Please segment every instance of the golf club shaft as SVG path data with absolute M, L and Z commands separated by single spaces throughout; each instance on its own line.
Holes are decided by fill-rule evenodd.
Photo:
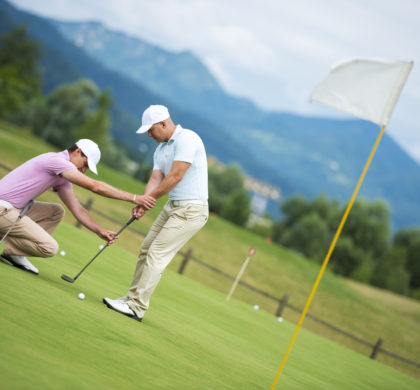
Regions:
M 85 266 L 74 278 L 75 281 L 91 263 L 110 245 L 108 243 L 91 259 Z M 134 216 L 130 218 L 130 220 L 114 235 L 117 236 L 133 222 L 136 218 Z
M 21 211 L 19 214 L 18 218 L 17 218 L 9 229 L 1 239 L 0 241 L 0 245 L 3 242 L 10 232 L 15 226 L 17 223 L 26 213 L 33 204 L 34 203 L 33 200 L 30 200 Z

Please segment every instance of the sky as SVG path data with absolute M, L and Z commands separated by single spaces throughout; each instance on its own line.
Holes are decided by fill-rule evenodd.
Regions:
M 228 93 L 249 99 L 265 110 L 272 110 L 313 116 L 346 117 L 350 116 L 317 103 L 309 103 L 309 97 L 314 87 L 326 77 L 332 64 L 351 58 L 383 58 L 414 62 L 414 66 L 388 124 L 386 132 L 416 160 L 420 163 L 420 128 L 418 114 L 420 107 L 420 0 L 224 0 L 77 0 L 8 0 L 22 9 L 44 16 L 69 21 L 97 20 L 114 30 L 121 31 L 173 52 L 190 51 L 200 58 Z

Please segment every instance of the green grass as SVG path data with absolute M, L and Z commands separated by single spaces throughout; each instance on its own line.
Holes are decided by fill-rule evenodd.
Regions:
M 226 302 L 225 295 L 169 270 L 165 274 L 152 299 L 152 305 L 143 322 L 139 323 L 106 308 L 101 301 L 104 296 L 116 297 L 125 293 L 136 259 L 135 255 L 118 246 L 108 247 L 73 285 L 60 279 L 62 273 L 74 276 L 97 250 L 99 240 L 88 233 L 63 222 L 55 234 L 67 256 L 45 260 L 32 259 L 41 272 L 38 277 L 0 263 L 0 306 L 1 310 L 0 329 L 2 340 L 0 373 L 2 389 L 177 389 L 268 389 L 271 385 L 294 327 L 290 322 L 278 323 L 275 317 L 237 300 Z M 303 329 L 276 388 L 299 389 L 417 389 L 418 381 Z M 78 292 L 85 292 L 86 298 L 82 301 L 77 299 Z
M 381 336 L 384 340 L 384 348 L 420 363 L 420 335 L 418 331 L 420 324 L 420 302 L 337 277 L 327 269 L 309 312 L 341 328 L 373 343 Z M 243 276 L 243 280 L 278 297 L 288 291 L 291 304 L 302 308 L 308 297 L 320 266 L 276 245 L 267 244 L 264 239 L 213 216 L 202 231 L 186 245 L 194 247 L 194 256 L 233 275 L 239 271 L 250 246 L 256 246 L 257 252 Z M 52 296 L 72 293 L 70 302 L 77 305 L 81 303 L 92 312 L 95 324 L 99 327 L 110 316 L 119 314 L 106 312 L 104 319 L 99 315 L 104 309 L 100 303 L 102 296 L 107 295 L 114 297 L 122 295 L 130 282 L 134 267 L 135 257 L 142 239 L 127 229 L 115 247 L 106 251 L 126 250 L 120 261 L 132 256 L 130 267 L 118 267 L 109 274 L 97 275 L 95 269 L 106 262 L 107 253 L 87 270 L 86 281 L 91 273 L 95 275 L 92 285 L 96 283 L 100 293 L 94 292 L 94 304 L 88 286 L 83 291 L 89 296 L 83 303 L 76 299 L 77 293 L 70 286 L 58 279 L 62 272 L 74 276 L 98 250 L 98 243 L 89 245 L 84 243 L 98 238 L 84 230 L 72 230 L 70 242 L 60 229 L 55 236 L 69 256 L 51 261 L 33 261 L 42 268 L 42 273 L 37 282 L 43 281 L 56 263 L 60 265 L 54 277 L 50 276 L 46 290 Z M 36 155 L 53 149 L 30 134 L 7 124 L 0 122 L 0 151 L 2 163 L 13 167 Z M 189 262 L 181 285 L 191 290 L 193 296 L 200 291 L 206 296 L 226 296 L 232 282 L 194 263 Z M 371 349 L 355 342 L 307 318 L 303 324 L 304 328 L 350 348 L 358 353 L 347 351 L 351 355 L 371 363 L 368 358 Z M 131 206 L 127 203 L 100 197 L 78 188 L 74 188 L 78 198 L 84 203 L 89 195 L 94 197 L 94 207 L 124 223 L 129 217 Z M 239 286 L 233 297 L 243 302 L 248 311 L 256 303 L 262 308 L 257 314 L 273 322 L 267 329 L 271 326 L 278 330 L 279 325 L 273 315 L 278 307 L 276 303 Z M 143 184 L 100 165 L 99 178 L 126 190 L 139 193 L 143 191 Z M 272 343 L 276 348 L 275 356 L 270 356 L 261 363 L 273 378 L 290 337 L 290 330 L 287 336 L 277 335 Z M 152 310 L 147 318 L 149 325 L 159 327 L 164 323 L 172 321 L 168 303 L 159 303 L 159 292 L 153 297 Z M 420 379 L 419 369 L 380 353 L 375 364 L 384 363 L 412 376 Z M 146 233 L 164 202 L 163 198 L 155 208 L 132 227 Z M 308 349 L 301 343 L 305 336 L 301 330 L 284 372 L 292 372 L 294 357 L 300 348 Z M 158 290 L 164 293 L 167 283 L 177 289 L 180 277 L 167 271 Z M 315 370 L 321 372 L 321 366 L 332 369 L 322 347 L 321 355 L 313 358 L 320 364 Z M 122 225 L 111 223 L 93 213 L 94 218 L 105 227 L 116 230 Z M 296 322 L 299 316 L 288 308 L 283 315 L 287 321 Z M 58 201 L 57 195 L 47 191 L 40 199 L 46 201 Z M 182 258 L 176 255 L 168 270 L 177 270 Z M 185 299 L 181 292 L 169 291 L 170 300 Z M 84 251 L 73 264 L 72 254 L 80 245 Z M 69 229 L 76 222 L 69 212 L 64 219 Z M 57 308 L 58 316 L 70 317 L 60 303 Z M 181 312 L 189 318 L 191 308 L 183 302 Z M 327 349 L 341 347 L 323 339 L 318 343 L 326 343 Z M 282 323 L 282 330 L 291 329 L 292 324 Z M 35 352 L 40 348 L 29 343 L 28 349 Z M 157 332 L 153 337 L 164 338 L 166 334 Z M 137 368 L 144 360 L 137 357 L 135 364 Z M 235 300 L 228 310 L 241 304 Z M 154 315 L 159 316 L 159 321 L 151 323 Z M 13 273 L 12 279 L 26 277 Z M 30 329 L 30 322 L 21 325 Z M 180 321 L 180 328 L 186 326 L 184 321 Z M 104 348 L 100 354 L 109 355 Z M 7 172 L 0 169 L 0 177 Z M 216 340 L 210 340 L 211 344 L 217 345 Z M 209 315 L 219 317 L 210 310 Z M 162 309 L 162 305 L 168 308 L 169 312 Z M 201 284 L 213 289 L 204 289 Z M 221 317 L 230 315 L 224 312 Z M 187 374 L 179 372 L 180 377 Z M 220 374 L 212 373 L 216 378 Z M 85 327 L 78 325 L 79 330 Z M 304 363 L 298 361 L 297 366 Z

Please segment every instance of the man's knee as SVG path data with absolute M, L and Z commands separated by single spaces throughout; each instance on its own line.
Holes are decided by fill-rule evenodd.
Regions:
M 65 214 L 65 210 L 62 205 L 58 204 L 54 204 L 54 215 L 58 220 L 62 220 Z
M 59 246 L 57 242 L 52 237 L 51 240 L 40 243 L 39 242 L 38 248 L 40 253 L 40 257 L 46 258 L 48 257 L 52 257 L 56 255 L 59 249 Z

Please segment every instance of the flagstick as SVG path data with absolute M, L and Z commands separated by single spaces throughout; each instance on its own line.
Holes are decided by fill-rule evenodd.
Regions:
M 270 390 L 274 390 L 278 380 L 292 348 L 297 335 L 308 310 L 314 295 L 328 263 L 337 241 L 340 235 L 349 213 L 351 209 L 364 178 L 381 139 L 385 129 L 385 125 L 383 125 L 374 145 L 357 184 L 336 232 L 327 254 L 324 260 L 320 271 L 315 282 L 309 297 L 306 303 L 291 340 L 271 387 Z
M 242 267 L 239 272 L 234 282 L 228 295 L 226 299 L 226 301 L 229 301 L 232 295 L 235 290 L 238 283 L 250 259 L 250 256 L 248 256 L 244 262 Z

